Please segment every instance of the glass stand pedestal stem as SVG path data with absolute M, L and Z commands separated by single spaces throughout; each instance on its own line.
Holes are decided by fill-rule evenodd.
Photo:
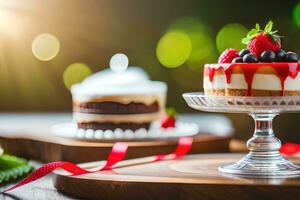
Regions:
M 255 129 L 253 137 L 247 141 L 247 146 L 250 151 L 246 156 L 236 163 L 233 164 L 220 166 L 219 169 L 222 172 L 235 174 L 246 175 L 245 176 L 254 174 L 258 176 L 289 176 L 300 175 L 300 166 L 294 164 L 287 160 L 280 154 L 279 150 L 281 146 L 280 140 L 274 136 L 274 133 L 272 127 L 272 122 L 274 118 L 277 114 L 266 114 L 260 113 L 256 114 L 250 114 L 253 118 L 255 122 Z

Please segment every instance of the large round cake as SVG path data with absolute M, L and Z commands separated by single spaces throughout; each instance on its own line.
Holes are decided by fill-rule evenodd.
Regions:
M 135 67 L 129 67 L 125 72 L 119 73 L 114 72 L 109 69 L 96 73 L 83 81 L 82 83 L 74 85 L 71 89 L 73 100 L 73 117 L 79 128 L 83 129 L 104 130 L 113 130 L 119 128 L 125 130 L 136 130 L 142 128 L 148 129 L 151 123 L 159 118 L 164 111 L 167 87 L 165 83 L 156 81 L 151 81 L 146 73 L 142 69 Z
M 247 45 L 247 49 L 244 49 L 239 52 L 236 50 L 231 48 L 224 51 L 219 58 L 218 64 L 206 64 L 204 67 L 204 75 L 203 84 L 205 95 L 228 96 L 269 96 L 300 95 L 300 81 L 298 55 L 293 52 L 286 52 L 281 48 L 280 37 L 275 33 L 278 31 L 272 31 L 273 23 L 270 21 L 263 30 L 260 30 L 260 26 L 258 25 L 248 33 L 247 37 L 242 40 Z
M 234 96 L 271 96 L 294 95 L 300 95 L 300 75 L 298 74 L 299 68 L 298 69 L 299 63 L 235 63 L 233 64 L 206 64 L 204 68 L 204 90 L 207 95 Z

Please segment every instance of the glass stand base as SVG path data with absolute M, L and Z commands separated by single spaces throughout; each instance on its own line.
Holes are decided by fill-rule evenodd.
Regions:
M 300 176 L 300 165 L 294 164 L 281 156 L 280 151 L 281 143 L 279 139 L 275 137 L 272 127 L 273 118 L 283 112 L 300 112 L 300 96 L 258 97 L 224 96 L 208 96 L 203 93 L 186 93 L 183 96 L 190 107 L 201 111 L 235 113 L 246 113 L 253 117 L 255 125 L 253 137 L 247 141 L 247 147 L 250 151 L 246 156 L 236 163 L 228 165 L 223 165 L 218 168 L 220 172 L 231 174 L 257 178 L 258 177 L 279 177 L 277 178 Z
M 264 177 L 281 178 L 295 176 L 300 176 L 300 166 L 293 163 L 287 160 L 278 153 L 280 152 L 274 153 L 271 157 L 269 151 L 266 156 L 264 153 L 256 152 L 251 152 L 235 164 L 223 165 L 218 168 L 221 172 L 239 175 L 255 177 Z

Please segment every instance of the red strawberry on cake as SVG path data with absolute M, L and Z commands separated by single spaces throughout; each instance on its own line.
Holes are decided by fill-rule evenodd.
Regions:
M 176 116 L 177 114 L 174 108 L 171 107 L 166 109 L 166 114 L 162 117 L 160 122 L 161 128 L 167 129 L 168 128 L 174 128 L 176 123 Z
M 232 48 L 228 48 L 230 49 L 227 49 L 221 54 L 219 58 L 218 63 L 231 63 L 233 59 L 234 59 L 239 56 L 238 51 Z
M 265 51 L 269 50 L 270 51 L 276 52 L 280 50 L 281 49 L 281 45 L 280 36 L 275 33 L 279 32 L 276 30 L 274 31 L 272 30 L 273 26 L 273 22 L 271 21 L 265 26 L 264 30 L 261 30 L 259 24 L 256 24 L 255 28 L 250 30 L 246 37 L 241 41 L 245 44 L 247 44 L 247 48 L 249 49 L 251 53 L 258 57 L 261 57 L 261 54 Z
M 282 49 L 280 37 L 277 33 L 279 31 L 273 30 L 273 22 L 270 20 L 262 30 L 259 24 L 256 24 L 255 28 L 251 29 L 247 35 L 242 41 L 243 43 L 247 44 L 247 49 L 243 49 L 240 51 L 230 48 L 225 50 L 220 56 L 217 64 L 206 64 L 204 68 L 204 90 L 206 95 L 229 96 L 272 96 L 295 95 L 300 95 L 300 77 L 299 73 L 300 69 L 298 62 L 299 58 L 298 54 L 290 51 L 286 51 Z

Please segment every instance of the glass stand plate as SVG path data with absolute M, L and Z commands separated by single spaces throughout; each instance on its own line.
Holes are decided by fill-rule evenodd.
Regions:
M 247 146 L 250 151 L 246 156 L 236 163 L 223 165 L 219 167 L 219 171 L 226 173 L 255 177 L 276 177 L 281 178 L 295 176 L 300 176 L 300 166 L 289 161 L 280 154 L 279 150 L 281 146 L 280 140 L 275 137 L 272 127 L 272 121 L 274 117 L 284 112 L 300 112 L 300 96 L 264 97 L 243 97 L 237 96 L 233 97 L 215 96 L 207 96 L 203 93 L 199 93 L 185 93 L 183 96 L 188 105 L 193 108 L 198 110 L 212 112 L 241 113 L 245 113 L 251 115 L 255 122 L 255 129 L 253 137 L 247 141 Z

